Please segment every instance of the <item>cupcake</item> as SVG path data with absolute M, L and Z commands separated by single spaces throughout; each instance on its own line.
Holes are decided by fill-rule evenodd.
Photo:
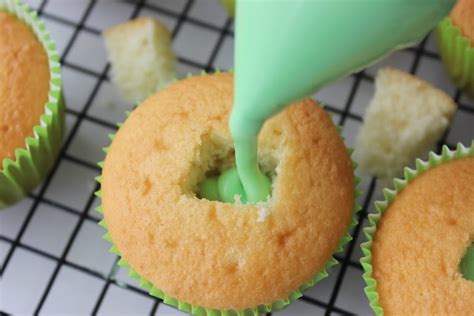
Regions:
M 199 184 L 211 175 L 222 172 L 235 164 L 233 146 L 228 126 L 228 120 L 233 98 L 233 76 L 227 73 L 192 77 L 175 83 L 149 98 L 133 111 L 114 137 L 102 167 L 100 195 L 104 219 L 100 224 L 108 230 L 104 237 L 113 243 L 112 251 L 121 256 L 119 264 L 129 268 L 131 272 L 150 293 L 185 311 L 200 315 L 258 314 L 282 308 L 302 295 L 302 291 L 327 275 L 326 269 L 337 262 L 331 255 L 350 239 L 348 228 L 354 224 L 355 198 L 353 167 L 349 152 L 328 114 L 310 99 L 296 103 L 265 123 L 259 138 L 259 161 L 262 169 L 272 180 L 272 195 L 268 201 L 255 204 L 227 203 L 199 198 Z
M 472 97 L 474 97 L 474 0 L 458 0 L 449 17 L 445 18 L 437 27 L 437 37 L 440 54 L 446 69 L 457 86 Z
M 418 159 L 416 170 L 405 168 L 405 180 L 395 179 L 395 190 L 384 190 L 385 201 L 376 203 L 376 213 L 369 215 L 370 226 L 364 230 L 369 241 L 361 245 L 365 256 L 360 260 L 365 270 L 364 276 L 367 286 L 365 290 L 375 314 L 426 315 L 471 315 L 474 310 L 474 271 L 473 267 L 474 209 L 474 141 L 469 149 L 459 144 L 456 150 L 451 151 L 445 146 L 441 155 L 430 154 L 430 159 L 426 163 Z
M 30 8 L 18 1 L 0 0 L 0 70 L 0 109 L 2 113 L 0 117 L 0 190 L 0 208 L 17 201 L 36 186 L 51 167 L 59 150 L 63 127 L 64 111 L 61 98 L 61 92 L 58 57 L 54 43 L 46 31 L 44 25 Z

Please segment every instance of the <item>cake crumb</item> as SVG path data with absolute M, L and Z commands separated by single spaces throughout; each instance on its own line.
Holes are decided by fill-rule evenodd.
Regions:
M 160 86 L 164 86 L 172 82 L 176 75 L 176 57 L 172 47 L 171 38 L 171 34 L 165 25 L 157 19 L 150 17 L 141 17 L 109 28 L 103 32 L 108 61 L 111 63 L 111 79 L 123 96 L 127 98 L 129 102 L 141 102 L 157 91 Z
M 365 174 L 376 176 L 386 184 L 394 177 L 402 177 L 404 168 L 414 162 L 416 158 L 424 155 L 435 146 L 436 142 L 443 134 L 449 126 L 456 111 L 456 104 L 449 95 L 429 83 L 410 74 L 394 68 L 384 68 L 379 71 L 375 80 L 375 93 L 366 111 L 363 124 L 356 139 L 355 159 L 359 164 L 360 170 Z
M 265 207 L 260 207 L 258 211 L 258 215 L 257 222 L 264 222 L 266 219 L 268 215 L 268 209 Z
M 239 194 L 235 194 L 234 197 L 235 205 L 241 206 L 242 204 L 241 200 L 241 196 Z

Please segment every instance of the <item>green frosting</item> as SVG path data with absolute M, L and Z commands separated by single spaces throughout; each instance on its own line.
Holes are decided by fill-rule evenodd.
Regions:
M 249 200 L 241 182 L 237 168 L 234 167 L 223 172 L 218 176 L 213 176 L 206 179 L 199 185 L 199 193 L 200 197 L 213 201 L 218 201 L 230 203 L 234 203 L 239 199 L 242 204 L 246 204 Z M 263 188 L 271 188 L 271 182 L 269 178 L 264 175 L 263 178 L 264 183 Z M 268 194 L 265 198 L 265 200 L 269 197 L 270 193 L 269 191 Z
M 301 0 L 270 1 L 240 0 L 236 2 L 235 62 L 234 105 L 230 120 L 230 128 L 235 145 L 237 168 L 249 202 L 253 203 L 264 200 L 269 195 L 270 187 L 257 163 L 257 142 L 259 132 L 265 121 L 282 110 L 291 103 L 314 93 L 314 91 L 340 78 L 364 68 L 397 49 L 412 45 L 421 40 L 442 18 L 448 14 L 455 2 L 454 0 L 435 1 L 431 0 L 368 0 L 354 1 L 348 10 L 348 1 L 323 1 Z
M 472 281 L 474 281 L 474 244 L 473 244 L 468 248 L 466 253 L 461 261 L 460 268 L 461 272 L 466 279 Z
M 218 191 L 218 178 L 219 177 L 216 176 L 205 179 L 199 186 L 199 194 L 201 198 L 204 198 L 212 201 L 216 201 L 220 200 L 219 194 Z
M 247 200 L 245 193 L 236 168 L 232 168 L 225 171 L 219 176 L 218 181 L 218 191 L 220 200 L 229 203 L 233 203 L 236 199 L 236 195 L 240 196 L 241 202 L 246 202 Z

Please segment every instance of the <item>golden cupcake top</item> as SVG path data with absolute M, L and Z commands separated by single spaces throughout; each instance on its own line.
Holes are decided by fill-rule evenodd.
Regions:
M 452 19 L 454 24 L 460 28 L 462 32 L 466 37 L 470 38 L 472 43 L 474 43 L 474 0 L 458 0 L 450 15 L 451 19 Z
M 273 188 L 270 202 L 247 205 L 226 203 L 201 199 L 197 196 L 198 184 L 211 173 L 231 167 L 234 163 L 233 145 L 228 126 L 228 120 L 233 98 L 233 77 L 229 74 L 193 77 L 176 83 L 149 98 L 134 111 L 117 133 L 107 154 L 102 175 L 102 198 L 105 221 L 112 239 L 123 258 L 138 274 L 171 297 L 199 306 L 221 309 L 243 309 L 284 299 L 323 269 L 346 232 L 351 219 L 354 205 L 354 177 L 350 156 L 329 115 L 311 100 L 298 102 L 265 123 L 259 139 L 259 159 L 262 169 L 272 178 Z
M 14 158 L 16 149 L 25 147 L 25 138 L 33 135 L 33 127 L 40 123 L 40 116 L 44 113 L 49 91 L 49 68 L 47 55 L 42 45 L 30 28 L 15 17 L 4 12 L 0 12 L 0 122 L 0 162 L 6 158 Z
M 474 283 L 463 276 L 460 266 L 461 260 L 472 243 L 474 234 L 474 158 L 466 158 L 442 164 L 419 175 L 412 181 L 396 196 L 382 216 L 376 232 L 372 248 L 373 277 L 377 282 L 376 289 L 380 297 L 379 303 L 386 315 L 468 315 L 474 311 Z

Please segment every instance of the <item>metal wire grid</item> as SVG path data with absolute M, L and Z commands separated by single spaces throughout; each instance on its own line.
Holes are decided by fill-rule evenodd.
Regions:
M 15 238 L 6 237 L 0 230 L 0 240 L 11 245 L 0 270 L 1 279 L 10 265 L 13 254 L 20 249 L 56 262 L 55 267 L 34 309 L 34 314 L 40 313 L 61 269 L 68 267 L 90 276 L 104 281 L 100 293 L 96 298 L 92 314 L 97 314 L 111 285 L 115 285 L 144 296 L 149 297 L 146 291 L 138 287 L 120 282 L 115 277 L 119 267 L 115 264 L 106 275 L 68 260 L 67 257 L 83 223 L 88 221 L 96 223 L 97 219 L 88 213 L 96 198 L 93 193 L 98 189 L 98 184 L 91 192 L 83 208 L 77 209 L 47 198 L 45 194 L 62 161 L 67 161 L 99 173 L 99 167 L 67 152 L 79 130 L 80 125 L 87 122 L 116 130 L 116 126 L 107 121 L 88 112 L 102 84 L 109 81 L 108 74 L 110 66 L 106 64 L 103 68 L 93 71 L 78 64 L 72 63 L 66 59 L 81 32 L 86 32 L 94 36 L 100 36 L 100 31 L 85 24 L 99 1 L 88 0 L 87 8 L 77 22 L 43 11 L 49 0 L 42 0 L 37 9 L 39 14 L 48 19 L 74 28 L 74 31 L 61 56 L 61 63 L 65 68 L 94 77 L 96 81 L 84 107 L 79 111 L 68 108 L 67 113 L 74 116 L 76 120 L 60 152 L 60 157 L 37 192 L 29 195 L 33 202 L 27 213 Z M 63 251 L 59 257 L 26 244 L 21 241 L 40 203 L 48 205 L 79 217 Z M 316 308 L 310 315 L 323 313 L 327 315 L 355 315 L 351 310 L 335 306 L 348 269 L 362 270 L 360 263 L 351 259 L 355 248 L 359 246 L 361 232 L 364 221 L 371 206 L 376 188 L 376 178 L 366 179 L 368 185 L 365 195 L 361 198 L 362 210 L 358 216 L 359 223 L 353 231 L 354 238 L 348 245 L 345 253 L 337 257 L 340 267 L 328 300 L 322 300 L 305 295 L 300 300 Z M 217 37 L 206 64 L 179 56 L 179 63 L 211 72 L 215 71 L 214 62 L 226 36 L 233 37 L 232 20 L 228 18 L 222 27 L 189 16 L 189 11 L 195 4 L 193 0 L 187 0 L 181 12 L 177 13 L 151 2 L 129 0 L 125 2 L 134 7 L 129 19 L 137 17 L 143 8 L 177 19 L 171 35 L 174 40 L 185 23 L 196 25 L 216 33 Z M 347 100 L 342 108 L 329 104 L 325 108 L 339 116 L 339 124 L 344 126 L 349 121 L 362 122 L 362 117 L 351 110 L 355 96 L 362 82 L 373 82 L 375 78 L 363 71 L 352 76 L 354 79 Z M 415 56 L 409 72 L 415 74 L 422 58 L 439 59 L 437 54 L 425 49 L 427 37 L 417 47 L 406 49 Z M 474 107 L 467 104 L 460 104 L 462 94 L 458 89 L 453 96 L 459 105 L 458 110 L 474 115 Z M 162 301 L 156 298 L 148 314 L 155 315 Z M 440 151 L 440 146 L 446 142 L 449 130 L 439 142 L 438 151 Z M 8 310 L 1 310 L 1 315 L 8 315 Z M 448 144 L 452 149 L 456 144 Z M 7 287 L 0 291 L 8 291 Z

